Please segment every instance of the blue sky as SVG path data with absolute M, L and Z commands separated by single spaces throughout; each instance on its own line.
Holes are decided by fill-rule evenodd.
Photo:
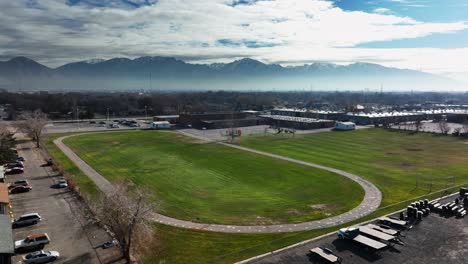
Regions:
M 69 62 L 98 58 L 153 56 L 171 56 L 198 63 L 223 62 L 249 57 L 269 63 L 292 65 L 325 61 L 340 64 L 359 62 L 377 63 L 390 67 L 414 69 L 449 76 L 468 77 L 468 2 L 452 0 L 296 0 L 73 0 L 16 0 L 12 1 L 0 1 L 0 60 L 22 55 L 27 56 L 53 67 Z
M 377 12 L 409 17 L 424 22 L 447 22 L 468 21 L 468 2 L 457 0 L 399 0 L 370 1 L 354 0 L 334 0 L 334 5 L 344 10 L 351 11 Z M 440 48 L 460 48 L 468 46 L 468 30 L 463 30 L 458 32 L 449 34 L 436 34 L 425 37 L 378 42 L 364 43 L 357 46 L 359 47 L 384 48 L 423 48 L 427 47 Z

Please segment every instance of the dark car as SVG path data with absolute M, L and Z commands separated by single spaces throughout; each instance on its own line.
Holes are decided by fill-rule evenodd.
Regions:
M 10 194 L 16 194 L 21 193 L 28 192 L 33 189 L 32 188 L 31 186 L 17 186 L 10 190 Z
M 25 162 L 23 161 L 25 161 L 24 157 L 19 156 L 18 158 L 17 156 L 17 161 Z
M 29 186 L 29 184 L 27 180 L 18 180 L 14 182 L 8 186 L 8 189 L 12 189 L 19 186 Z
M 9 163 L 5 166 L 8 168 L 16 168 L 14 167 L 24 168 L 24 166 L 23 162 L 19 161 L 18 162 L 10 163 Z
M 5 171 L 5 175 L 9 175 L 18 174 L 24 173 L 24 169 L 19 167 L 15 167 L 15 168 L 8 169 Z

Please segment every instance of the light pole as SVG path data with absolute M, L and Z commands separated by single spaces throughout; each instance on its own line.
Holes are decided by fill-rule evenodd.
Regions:
M 149 121 L 147 119 L 147 107 L 145 104 L 145 121 Z
M 109 121 L 109 108 L 107 108 L 106 121 Z

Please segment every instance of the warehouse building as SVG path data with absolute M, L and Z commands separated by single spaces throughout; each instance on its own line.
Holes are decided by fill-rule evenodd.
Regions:
M 179 119 L 180 124 L 186 127 L 191 127 L 198 128 L 213 129 L 233 127 L 241 127 L 261 125 L 267 125 L 267 120 L 250 113 L 246 112 L 216 112 L 214 113 L 192 113 L 180 114 Z
M 179 115 L 158 115 L 153 117 L 153 121 L 167 121 L 171 123 L 171 124 L 175 124 L 178 123 L 179 117 Z
M 343 121 L 345 116 L 345 112 L 333 111 L 315 110 L 299 109 L 277 108 L 274 109 L 270 111 L 271 115 L 289 116 L 294 117 L 299 117 L 319 119 L 332 120 L 338 120 Z
M 288 116 L 276 115 L 261 115 L 261 117 L 265 118 L 271 126 L 276 127 L 290 128 L 304 130 L 324 128 L 329 128 L 334 127 L 336 121 L 330 120 L 308 118 Z
M 372 113 L 359 113 L 347 113 L 345 118 L 359 125 L 374 125 L 393 124 L 407 122 L 413 122 L 419 120 L 425 120 L 426 118 L 425 113 L 411 112 L 394 112 Z
M 11 257 L 15 254 L 14 249 L 13 234 L 11 222 L 10 210 L 9 206 L 8 187 L 6 183 L 0 183 L 0 264 L 11 264 Z

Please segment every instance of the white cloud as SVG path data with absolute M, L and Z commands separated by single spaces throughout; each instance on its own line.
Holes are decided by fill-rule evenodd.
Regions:
M 431 34 L 456 32 L 468 28 L 464 22 L 444 23 L 423 23 L 410 18 L 390 14 L 383 8 L 372 13 L 360 12 L 346 12 L 326 1 L 318 0 L 284 0 L 258 1 L 253 4 L 229 6 L 226 0 L 161 0 L 154 4 L 134 9 L 102 8 L 81 5 L 69 6 L 60 0 L 44 0 L 39 3 L 40 8 L 26 8 L 26 1 L 0 1 L 1 14 L 0 19 L 0 56 L 27 55 L 53 66 L 71 61 L 88 59 L 93 57 L 108 58 L 121 56 L 132 57 L 147 55 L 177 56 L 198 61 L 231 60 L 236 57 L 251 57 L 271 62 L 279 61 L 289 63 L 324 60 L 335 62 L 370 61 L 390 66 L 419 69 L 435 72 L 442 68 L 446 71 L 454 66 L 468 68 L 460 62 L 466 59 L 468 54 L 465 49 L 444 50 L 436 49 L 375 49 L 351 48 L 359 44 L 370 42 L 423 37 Z M 252 48 L 257 42 L 261 48 Z M 236 43 L 228 46 L 226 41 Z M 417 54 L 424 53 L 424 57 Z M 406 2 L 402 0 L 391 1 Z
M 380 7 L 382 8 L 377 8 L 372 11 L 375 13 L 380 14 L 384 14 L 391 13 L 391 10 L 387 8 L 384 8 Z

